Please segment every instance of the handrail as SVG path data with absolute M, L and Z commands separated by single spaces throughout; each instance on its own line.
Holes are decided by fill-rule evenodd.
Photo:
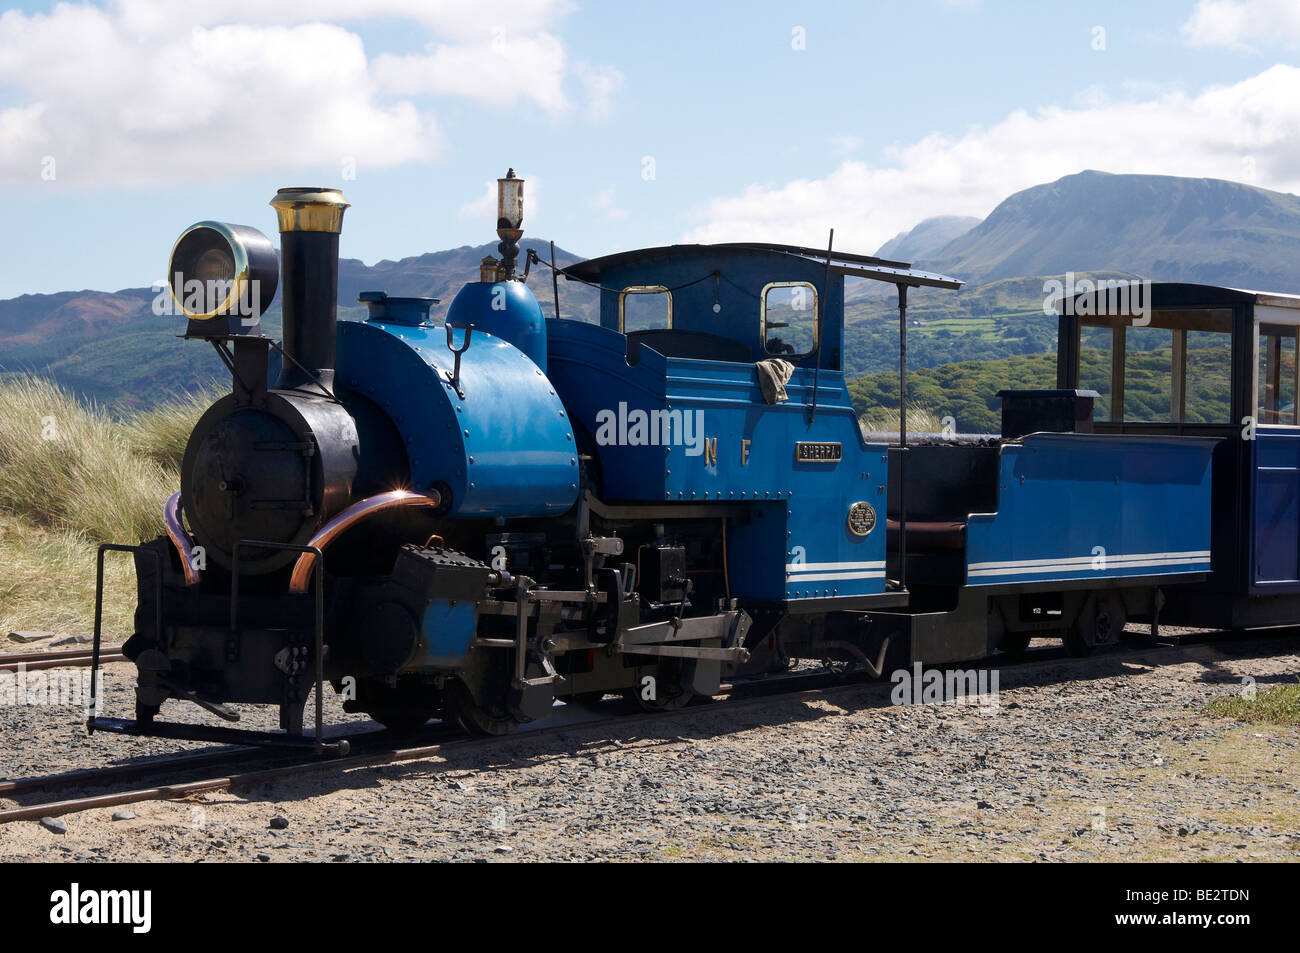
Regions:
M 180 558 L 187 586 L 199 582 L 199 573 L 193 564 L 193 550 L 181 519 L 180 509 L 181 493 L 178 491 L 168 498 L 163 509 L 163 517 L 166 531 Z
M 402 506 L 440 506 L 442 501 L 440 494 L 435 489 L 421 493 L 405 490 L 394 490 L 366 498 L 346 508 L 319 530 L 310 541 L 310 548 L 323 551 L 343 532 L 361 520 L 377 512 Z M 315 559 L 315 552 L 308 551 L 299 557 L 291 573 L 289 591 L 297 593 L 306 592 Z

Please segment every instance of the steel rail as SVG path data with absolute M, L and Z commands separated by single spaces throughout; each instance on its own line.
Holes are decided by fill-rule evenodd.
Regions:
M 168 775 L 202 768 L 221 767 L 226 770 L 250 762 L 277 761 L 280 767 L 290 767 L 300 762 L 316 761 L 319 757 L 310 749 L 288 749 L 257 746 L 223 746 L 214 749 L 208 748 L 151 757 L 147 760 L 94 768 L 78 769 L 51 775 L 40 775 L 0 780 L 0 797 L 10 798 L 43 791 L 67 791 L 100 786 L 116 782 L 152 779 L 157 782 Z M 327 740 L 347 739 L 354 745 L 363 746 L 389 743 L 383 750 L 389 750 L 394 737 L 386 729 L 375 728 L 331 736 Z M 447 733 L 450 727 L 442 723 L 434 722 L 420 730 L 422 735 L 433 737 Z M 454 732 L 457 736 L 465 734 L 457 727 Z
M 0 653 L 0 664 L 61 659 L 68 659 L 91 655 L 91 649 L 88 647 L 58 651 L 44 651 Z M 101 650 L 108 653 L 121 653 L 122 644 L 104 645 Z
M 93 652 L 89 649 L 64 652 L 0 653 L 0 671 L 16 671 L 20 665 L 28 672 L 61 667 L 75 667 L 92 665 Z M 122 654 L 120 645 L 105 647 L 100 661 L 110 662 L 127 660 Z

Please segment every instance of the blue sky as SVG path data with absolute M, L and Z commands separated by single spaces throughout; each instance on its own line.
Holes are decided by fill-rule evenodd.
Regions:
M 488 184 L 512 165 L 528 179 L 526 231 L 584 255 L 684 240 L 793 240 L 820 244 L 833 225 L 839 247 L 870 252 L 896 233 L 935 213 L 984 215 L 1008 193 L 1084 169 L 1224 177 L 1286 191 L 1300 191 L 1300 5 L 1273 0 L 1110 3 L 953 2 L 604 4 L 534 0 L 498 5 L 397 0 L 212 0 L 200 5 L 160 0 L 123 0 L 98 4 L 24 4 L 0 15 L 0 194 L 6 226 L 0 234 L 0 297 L 82 288 L 114 290 L 160 279 L 173 238 L 190 222 L 211 217 L 275 231 L 268 199 L 282 185 L 339 185 L 353 204 L 345 222 L 342 253 L 368 262 L 494 240 Z

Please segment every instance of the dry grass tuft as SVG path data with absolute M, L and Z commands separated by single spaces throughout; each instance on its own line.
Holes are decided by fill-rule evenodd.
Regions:
M 8 632 L 21 629 L 51 630 L 63 634 L 88 634 L 93 631 L 95 582 L 95 545 L 79 534 L 40 528 L 0 510 L 0 639 L 6 638 Z M 111 554 L 105 560 L 105 592 L 103 630 L 106 634 L 125 637 L 131 633 L 135 599 L 134 573 L 129 555 Z
M 200 416 L 211 404 L 224 395 L 225 391 L 200 391 L 170 400 L 122 422 L 122 427 L 135 452 L 152 460 L 168 470 L 178 473 L 189 436 Z
M 886 434 L 895 434 L 899 433 L 900 417 L 899 408 L 890 408 L 876 407 L 860 416 L 859 421 L 862 430 L 867 433 Z M 908 405 L 907 424 L 909 433 L 943 433 L 942 416 L 928 407 Z
M 162 534 L 161 506 L 178 485 L 178 469 L 187 435 L 212 395 L 201 394 L 180 398 L 122 423 L 99 408 L 85 405 L 56 384 L 33 375 L 0 381 L 0 637 L 14 627 L 82 632 L 92 629 L 96 545 L 102 542 L 136 543 Z M 131 632 L 130 619 L 134 599 L 133 574 L 128 556 L 110 556 L 106 561 L 106 631 L 122 634 Z

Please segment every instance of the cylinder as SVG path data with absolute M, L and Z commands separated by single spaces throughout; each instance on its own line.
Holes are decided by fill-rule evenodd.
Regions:
M 283 390 L 302 387 L 316 381 L 328 388 L 333 386 L 337 313 L 339 239 L 344 211 L 350 206 L 338 190 L 318 188 L 284 188 L 269 203 L 276 209 L 281 237 L 281 302 L 283 318 L 283 346 L 286 356 L 276 387 Z

